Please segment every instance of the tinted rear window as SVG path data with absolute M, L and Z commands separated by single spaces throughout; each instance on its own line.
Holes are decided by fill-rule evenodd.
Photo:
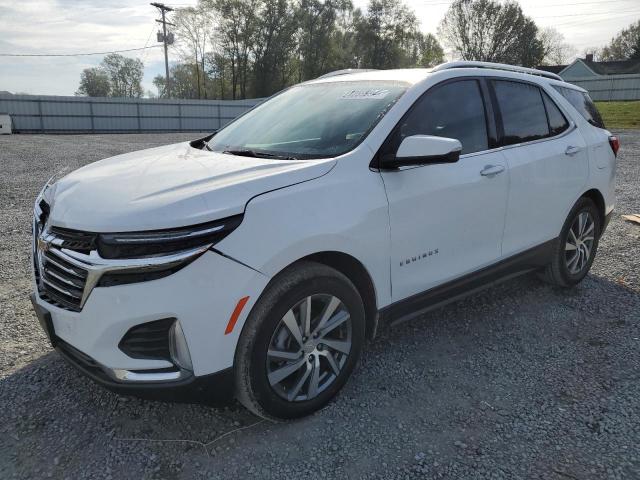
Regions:
M 587 93 L 572 89 L 556 85 L 552 85 L 564 98 L 568 100 L 575 109 L 591 124 L 600 128 L 605 128 L 603 121 L 593 101 Z
M 552 136 L 557 135 L 565 131 L 569 127 L 569 123 L 557 106 L 553 101 L 546 93 L 542 92 L 544 102 L 547 112 L 549 122 L 550 132 Z
M 507 145 L 521 143 L 540 139 L 549 136 L 549 128 L 544 104 L 539 87 L 530 84 L 511 81 L 494 80 L 493 84 L 502 119 L 504 133 L 503 144 Z

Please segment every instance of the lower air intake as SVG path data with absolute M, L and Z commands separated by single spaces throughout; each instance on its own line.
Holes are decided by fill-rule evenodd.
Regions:
M 169 332 L 171 327 L 176 320 L 175 318 L 169 318 L 136 325 L 128 330 L 119 343 L 120 350 L 130 357 L 140 359 L 151 359 L 171 361 L 171 357 L 169 343 Z

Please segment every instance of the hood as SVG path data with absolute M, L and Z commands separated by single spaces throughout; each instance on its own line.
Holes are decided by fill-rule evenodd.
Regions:
M 294 161 L 235 156 L 196 149 L 185 142 L 121 155 L 90 164 L 73 172 L 56 182 L 50 217 L 50 225 L 79 230 L 95 232 L 116 232 L 161 229 L 198 224 L 241 213 L 250 199 L 259 194 L 316 178 L 328 173 L 335 164 L 334 159 Z

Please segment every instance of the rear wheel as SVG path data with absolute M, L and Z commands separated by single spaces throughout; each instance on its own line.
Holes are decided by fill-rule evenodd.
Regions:
M 236 382 L 238 399 L 248 408 L 258 415 L 268 418 L 289 419 L 309 414 L 325 405 L 342 388 L 358 360 L 364 339 L 365 323 L 363 303 L 354 285 L 342 274 L 326 266 L 309 261 L 296 265 L 276 278 L 252 310 L 241 335 L 236 354 Z
M 568 216 L 559 237 L 559 240 L 554 251 L 551 263 L 547 266 L 543 274 L 543 279 L 555 285 L 566 287 L 572 286 L 580 282 L 587 274 L 590 269 L 596 254 L 602 222 L 599 212 L 592 200 L 583 197 L 575 205 Z

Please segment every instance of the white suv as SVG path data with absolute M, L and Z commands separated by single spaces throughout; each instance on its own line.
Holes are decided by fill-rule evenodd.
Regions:
M 270 418 L 297 418 L 321 408 L 341 389 L 355 366 L 366 338 L 374 337 L 379 324 L 402 321 L 516 274 L 538 270 L 552 283 L 570 287 L 583 279 L 592 264 L 598 244 L 614 206 L 614 181 L 618 140 L 607 131 L 587 93 L 550 73 L 496 64 L 457 61 L 431 69 L 338 72 L 286 89 L 234 121 L 217 133 L 196 141 L 135 152 L 93 163 L 45 186 L 34 207 L 34 307 L 55 348 L 86 374 L 113 390 L 169 399 L 217 400 L 230 392 L 255 413 Z

